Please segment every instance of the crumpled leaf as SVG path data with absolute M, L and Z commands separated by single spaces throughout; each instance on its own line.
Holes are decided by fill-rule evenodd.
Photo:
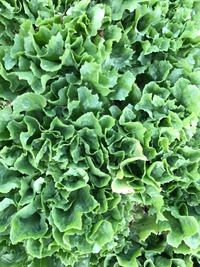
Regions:
M 16 188 L 20 186 L 19 174 L 16 172 L 8 169 L 1 164 L 0 165 L 0 193 L 7 193 L 13 189 Z
M 135 81 L 135 78 L 133 74 L 129 71 L 126 72 L 126 73 L 119 78 L 117 84 L 117 85 L 112 89 L 116 91 L 116 93 L 114 93 L 113 99 L 116 100 L 125 100 L 125 99 L 128 95 L 132 89 L 133 82 Z
M 97 30 L 99 30 L 102 24 L 105 13 L 104 7 L 100 5 L 96 5 L 90 10 L 89 15 L 91 22 L 91 36 L 95 36 L 97 34 Z
M 120 265 L 121 266 L 126 267 L 130 266 L 131 263 L 131 266 L 136 267 L 138 266 L 137 257 L 141 255 L 141 253 L 139 249 L 138 249 L 133 252 L 134 251 L 130 251 L 126 254 L 121 256 L 120 254 L 117 258 L 118 262 Z
M 112 191 L 116 193 L 125 194 L 129 194 L 134 193 L 134 189 L 125 181 L 123 181 L 119 179 L 115 179 L 112 183 Z
M 93 228 L 91 233 L 89 233 L 89 237 L 88 238 L 89 240 L 93 240 L 95 241 L 95 245 L 99 246 L 99 248 L 100 248 L 107 243 L 111 241 L 114 235 L 114 232 L 111 223 L 105 220 L 106 221 L 101 221 L 94 226 L 96 227 Z
M 0 266 L 30 266 L 84 267 L 93 266 L 116 267 L 123 266 L 166 267 L 179 266 L 190 267 L 199 265 L 200 235 L 199 227 L 200 179 L 199 167 L 200 159 L 199 147 L 200 133 L 199 112 L 200 108 L 199 73 L 200 57 L 199 44 L 200 40 L 199 29 L 200 6 L 198 1 L 189 0 L 179 1 L 138 0 L 98 1 L 66 1 L 62 0 L 8 1 L 0 0 L 0 199 Z
M 46 105 L 46 101 L 44 97 L 33 93 L 27 93 L 17 97 L 12 103 L 14 113 L 18 114 L 23 111 L 24 112 L 28 111 L 39 110 L 43 109 Z
M 45 223 L 45 219 L 44 215 L 38 213 L 36 208 L 33 203 L 30 203 L 30 204 L 26 206 L 17 212 L 12 219 L 11 224 L 11 230 L 10 235 L 11 241 L 14 245 L 15 244 L 29 238 L 36 239 L 43 236 L 46 233 L 47 229 L 47 224 Z
M 176 82 L 176 83 L 173 89 L 173 93 L 174 95 L 181 104 L 185 105 L 186 109 L 190 112 L 192 113 L 196 113 L 198 116 L 199 114 L 200 93 L 199 88 L 198 88 L 194 85 L 190 85 L 189 80 L 182 78 Z

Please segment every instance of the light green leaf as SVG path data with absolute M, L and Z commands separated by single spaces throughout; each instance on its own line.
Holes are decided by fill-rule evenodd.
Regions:
M 88 240 L 92 240 L 94 242 L 94 246 L 96 245 L 100 246 L 100 248 L 111 241 L 113 241 L 112 240 L 114 236 L 114 232 L 112 226 L 112 225 L 109 221 L 103 220 L 105 221 L 101 221 L 95 224 L 93 228 L 91 233 L 89 233 Z
M 45 218 L 43 214 L 39 214 L 36 207 L 35 207 L 33 203 L 32 203 L 28 205 L 19 210 L 12 219 L 11 224 L 10 238 L 12 243 L 15 244 L 24 240 L 27 239 L 31 238 L 35 240 L 41 237 L 46 233 L 47 229 L 47 225 L 45 222 Z
M 130 10 L 128 11 L 132 12 L 136 9 L 137 5 L 137 2 L 134 2 L 130 0 L 124 0 L 126 1 L 120 0 L 116 2 L 114 2 L 110 0 L 109 1 L 111 5 L 112 12 L 112 16 L 113 20 L 120 20 L 122 17 L 125 10 Z
M 73 209 L 73 208 L 67 211 L 65 211 L 55 207 L 54 206 L 51 213 L 53 220 L 53 221 L 56 226 L 59 230 L 59 231 L 64 232 L 70 230 L 81 230 L 82 228 L 82 213 L 77 209 Z
M 89 17 L 91 21 L 90 25 L 91 31 L 91 36 L 93 36 L 97 34 L 97 30 L 99 30 L 102 24 L 105 13 L 105 11 L 103 5 L 98 4 L 96 5 L 89 10 Z
M 194 218 L 196 217 L 190 216 L 180 216 L 179 219 L 183 233 L 184 237 L 187 237 L 192 236 L 199 232 L 199 225 L 196 219 Z
M 91 111 L 100 110 L 102 105 L 102 104 L 99 100 L 99 98 L 97 94 L 93 95 L 90 90 L 86 87 L 81 87 L 79 88 L 78 89 L 78 95 L 80 103 L 80 104 L 83 108 L 84 111 Z
M 100 125 L 97 119 L 92 112 L 87 112 L 89 113 L 86 113 L 79 118 L 78 118 L 74 124 L 76 125 L 74 126 L 77 126 L 81 128 L 87 127 L 95 130 L 96 134 L 100 136 L 102 135 L 102 130 Z
M 162 81 L 166 79 L 169 73 L 172 68 L 172 66 L 168 61 L 164 60 L 162 61 L 156 61 L 150 66 L 149 71 L 149 72 L 153 79 L 158 81 Z
M 120 266 L 125 267 L 130 267 L 130 266 L 134 267 L 138 267 L 139 265 L 138 266 L 137 256 L 138 258 L 141 254 L 141 253 L 140 249 L 138 249 L 134 251 L 130 251 L 126 254 L 124 254 L 117 256 L 117 259 Z
M 80 70 L 81 76 L 84 81 L 90 82 L 94 85 L 99 82 L 99 75 L 100 69 L 100 65 L 94 62 L 86 62 L 81 66 Z
M 4 194 L 9 192 L 13 189 L 18 188 L 20 184 L 19 174 L 17 172 L 13 171 L 10 170 L 5 167 L 0 163 L 0 193 L 4 193 Z
M 54 72 L 59 70 L 60 68 L 61 70 L 61 63 L 55 62 L 45 59 L 42 58 L 41 60 L 41 64 L 40 65 L 43 70 L 49 72 Z
M 126 181 L 119 179 L 114 179 L 114 180 L 111 185 L 112 189 L 113 192 L 121 194 L 131 194 L 135 192 L 135 191 Z
M 133 74 L 129 71 L 127 71 L 118 79 L 117 84 L 114 88 L 113 88 L 115 92 L 112 98 L 116 100 L 125 100 L 125 99 L 128 95 L 132 89 L 133 84 L 135 80 L 135 78 Z
M 43 96 L 35 94 L 36 93 L 26 93 L 22 95 L 17 97 L 12 103 L 13 108 L 14 112 L 14 113 L 18 114 L 21 112 L 31 111 L 35 110 L 39 110 L 43 109 L 46 105 L 46 100 Z
M 45 55 L 44 54 L 44 58 L 50 61 L 56 61 L 60 58 L 59 57 L 63 55 L 64 49 L 64 42 L 60 33 L 58 33 L 54 36 L 52 36 L 48 43 L 46 47 L 47 47 L 47 51 Z

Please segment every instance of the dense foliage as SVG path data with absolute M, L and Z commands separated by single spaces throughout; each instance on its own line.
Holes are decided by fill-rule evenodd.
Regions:
M 120 267 L 176 267 L 200 266 L 200 123 L 200 0 L 83 0 L 79 1 L 65 0 L 0 0 L 0 185 L 0 267 Z

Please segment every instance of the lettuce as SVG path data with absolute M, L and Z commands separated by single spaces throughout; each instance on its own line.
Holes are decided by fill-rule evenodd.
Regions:
M 198 0 L 171 1 L 145 0 L 91 1 L 87 0 L 67 1 L 62 0 L 8 1 L 0 0 L 0 266 L 57 267 L 111 267 L 140 267 L 144 266 L 167 267 L 177 266 L 190 267 L 200 265 L 200 212 L 199 208 L 200 198 L 200 81 L 199 77 L 200 55 L 200 6 Z

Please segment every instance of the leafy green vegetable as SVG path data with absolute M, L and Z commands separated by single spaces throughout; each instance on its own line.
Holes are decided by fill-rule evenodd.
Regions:
M 36 267 L 40 266 L 65 267 L 143 267 L 173 267 L 177 266 L 190 267 L 200 265 L 200 121 L 200 7 L 199 0 L 134 0 L 103 0 L 95 1 L 84 0 L 68 1 L 60 0 L 8 1 L 0 0 L 0 267 Z

